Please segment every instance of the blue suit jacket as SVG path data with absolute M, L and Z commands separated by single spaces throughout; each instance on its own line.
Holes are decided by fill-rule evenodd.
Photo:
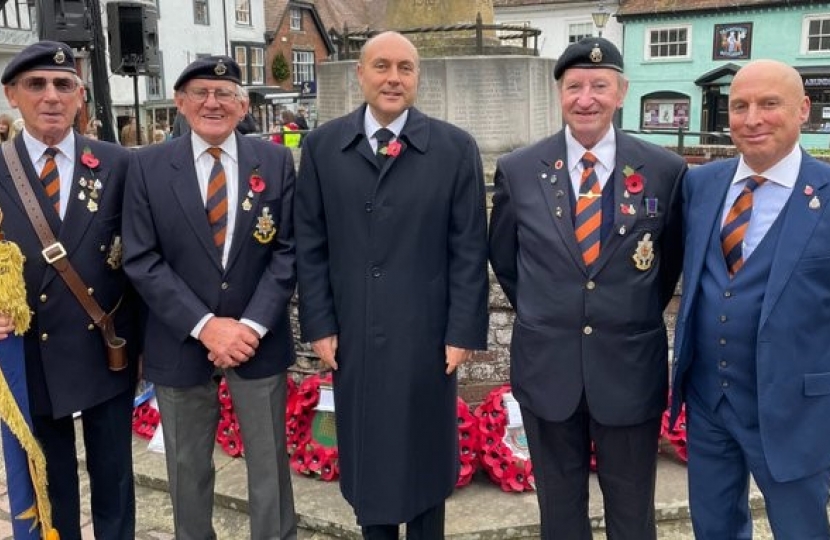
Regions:
M 830 167 L 804 153 L 798 178 L 789 201 L 782 211 L 782 227 L 762 306 L 756 353 L 758 394 L 756 403 L 732 403 L 739 413 L 749 407 L 758 407 L 760 435 L 769 467 L 776 481 L 791 481 L 830 467 L 830 441 L 825 428 L 830 415 L 830 258 Z M 720 223 L 723 201 L 738 164 L 737 158 L 691 169 L 684 186 L 685 257 L 683 271 L 683 294 L 676 332 L 672 410 L 675 419 L 683 398 L 685 375 L 695 356 L 693 324 L 700 277 L 712 228 Z M 812 197 L 819 199 L 820 207 L 810 208 Z
M 621 426 L 637 424 L 659 416 L 666 408 L 668 383 L 668 345 L 662 313 L 670 300 L 679 275 L 682 257 L 680 201 L 680 185 L 686 166 L 682 157 L 618 131 L 615 170 L 610 182 L 614 182 L 613 226 L 603 242 L 598 261 L 588 270 L 582 259 L 573 226 L 565 136 L 564 131 L 501 158 L 497 166 L 490 231 L 490 259 L 494 272 L 517 314 L 511 344 L 511 379 L 518 402 L 548 421 L 562 421 L 574 414 L 584 391 L 592 416 L 603 424 Z M 631 167 L 644 178 L 643 191 L 626 196 L 624 168 Z M 643 248 L 655 258 L 640 270 L 633 257 Z M 653 213 L 648 213 L 646 199 L 657 202 Z
M 205 314 L 255 321 L 268 329 L 253 358 L 235 369 L 244 378 L 260 378 L 283 372 L 294 360 L 293 343 L 288 312 L 288 304 L 295 287 L 295 261 L 292 214 L 295 174 L 291 151 L 274 144 L 237 135 L 239 198 L 234 232 L 227 266 L 223 269 L 219 253 L 214 244 L 197 180 L 190 134 L 162 144 L 150 146 L 135 152 L 130 164 L 124 207 L 124 231 L 125 269 L 148 306 L 147 334 L 144 353 L 144 372 L 147 379 L 166 386 L 185 387 L 206 383 L 215 370 L 207 358 L 207 349 L 189 334 Z M 250 208 L 243 207 L 251 176 L 256 173 L 264 179 L 265 189 L 252 195 Z M 255 237 L 259 226 L 269 229 L 268 221 L 277 233 L 264 243 Z
M 5 214 L 2 226 L 7 240 L 17 243 L 27 258 L 24 271 L 29 306 L 33 311 L 32 326 L 25 336 L 25 348 L 31 407 L 35 414 L 61 417 L 99 404 L 129 389 L 135 382 L 139 333 L 136 297 L 121 267 L 117 251 L 121 241 L 122 200 L 130 151 L 115 145 L 85 138 L 76 133 L 74 177 L 63 222 L 51 209 L 38 176 L 29 158 L 22 136 L 15 138 L 15 144 L 23 167 L 57 240 L 63 244 L 73 265 L 86 285 L 94 290 L 94 298 L 105 311 L 110 312 L 122 300 L 115 318 L 117 335 L 126 339 L 132 362 L 132 368 L 117 373 L 108 370 L 103 339 L 100 332 L 55 269 L 46 263 L 41 255 L 42 246 L 30 222 L 4 160 L 0 159 L 0 206 Z M 87 194 L 80 200 L 82 178 L 99 180 L 97 205 L 90 210 Z M 80 158 L 86 148 L 98 159 L 100 164 L 92 170 L 81 163 Z

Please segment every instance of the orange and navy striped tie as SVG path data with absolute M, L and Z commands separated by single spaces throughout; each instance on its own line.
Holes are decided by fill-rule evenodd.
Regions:
M 55 158 L 59 150 L 56 148 L 50 147 L 45 150 L 46 161 L 40 175 L 40 179 L 45 190 L 48 200 L 52 205 L 56 213 L 60 214 L 60 181 L 59 172 Z
M 206 209 L 213 236 L 213 240 L 219 251 L 220 255 L 224 252 L 224 245 L 226 238 L 228 204 L 227 195 L 226 175 L 221 160 L 222 149 L 218 147 L 211 147 L 207 150 L 214 159 L 214 163 L 210 174 L 207 192 Z
M 725 219 L 721 233 L 722 249 L 730 276 L 732 276 L 743 266 L 744 262 L 742 250 L 744 238 L 751 218 L 753 202 L 753 192 L 767 180 L 764 176 L 753 175 L 746 178 L 744 187 L 734 202 Z
M 601 189 L 594 167 L 598 159 L 590 152 L 586 152 L 581 159 L 583 167 L 579 195 L 576 208 L 575 223 L 576 237 L 586 266 L 590 267 L 598 258 L 600 253 L 600 230 L 602 214 Z

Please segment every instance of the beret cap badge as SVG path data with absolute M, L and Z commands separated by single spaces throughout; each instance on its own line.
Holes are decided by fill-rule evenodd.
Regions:
M 66 56 L 63 50 L 59 48 L 53 58 L 54 62 L 59 65 L 65 63 L 66 59 Z
M 603 59 L 603 55 L 601 50 L 598 44 L 595 44 L 590 54 L 590 60 L 594 63 L 600 63 Z
M 220 59 L 214 69 L 214 73 L 219 76 L 224 76 L 227 72 L 227 68 L 224 64 L 222 60 Z

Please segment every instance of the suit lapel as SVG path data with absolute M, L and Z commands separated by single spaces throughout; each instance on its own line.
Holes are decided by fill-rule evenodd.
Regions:
M 249 180 L 255 170 L 264 177 L 267 186 L 271 174 L 278 175 L 283 171 L 260 171 L 261 163 L 253 148 L 244 137 L 237 136 L 238 166 L 238 176 L 237 180 L 238 192 L 236 207 L 234 233 L 231 242 L 231 249 L 226 267 L 228 271 L 235 262 L 247 240 L 247 235 L 252 233 L 254 227 L 253 223 L 262 210 L 260 203 L 263 194 L 255 193 L 249 202 L 253 205 L 246 210 L 243 206 L 250 189 Z
M 570 204 L 572 191 L 564 132 L 561 132 L 553 137 L 551 147 L 547 148 L 553 153 L 549 156 L 542 156 L 539 165 L 532 171 L 541 190 L 546 209 L 555 231 L 560 237 L 563 244 L 577 265 L 583 268 L 586 272 L 580 248 L 577 242 L 572 218 L 573 212 Z
M 760 326 L 763 326 L 786 285 L 808 242 L 812 239 L 813 231 L 826 212 L 830 201 L 830 189 L 827 176 L 821 171 L 817 170 L 815 159 L 802 154 L 802 162 L 800 171 L 789 200 L 782 211 L 783 222 L 779 240 L 779 247 L 783 241 L 787 246 L 783 249 L 777 249 L 770 272 L 761 313 Z M 815 197 L 820 203 L 819 208 L 810 208 L 810 202 Z M 812 189 L 813 196 L 804 195 L 809 185 Z
M 109 171 L 106 161 L 99 158 L 100 166 L 93 171 L 81 162 L 82 149 L 87 146 L 87 141 L 76 135 L 73 178 L 71 184 L 64 218 L 60 231 L 59 239 L 70 254 L 80 244 L 96 213 L 96 204 L 100 203 L 107 188 L 107 182 Z M 100 182 L 101 189 L 96 190 L 91 186 L 81 188 L 81 179 L 88 183 Z M 97 198 L 90 198 L 91 191 L 96 191 Z M 83 193 L 83 199 L 78 197 Z M 94 205 L 90 206 L 91 201 Z
M 199 188 L 198 177 L 196 172 L 190 134 L 176 139 L 176 147 L 171 149 L 171 166 L 175 171 L 169 180 L 173 192 L 185 218 L 199 241 L 211 259 L 221 272 L 222 268 L 221 257 L 213 241 L 204 202 Z

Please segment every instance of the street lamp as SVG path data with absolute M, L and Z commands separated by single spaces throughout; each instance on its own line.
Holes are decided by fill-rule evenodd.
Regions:
M 602 0 L 598 2 L 597 10 L 591 13 L 594 24 L 597 28 L 599 37 L 602 37 L 602 33 L 603 29 L 607 23 L 611 13 L 607 11 Z

